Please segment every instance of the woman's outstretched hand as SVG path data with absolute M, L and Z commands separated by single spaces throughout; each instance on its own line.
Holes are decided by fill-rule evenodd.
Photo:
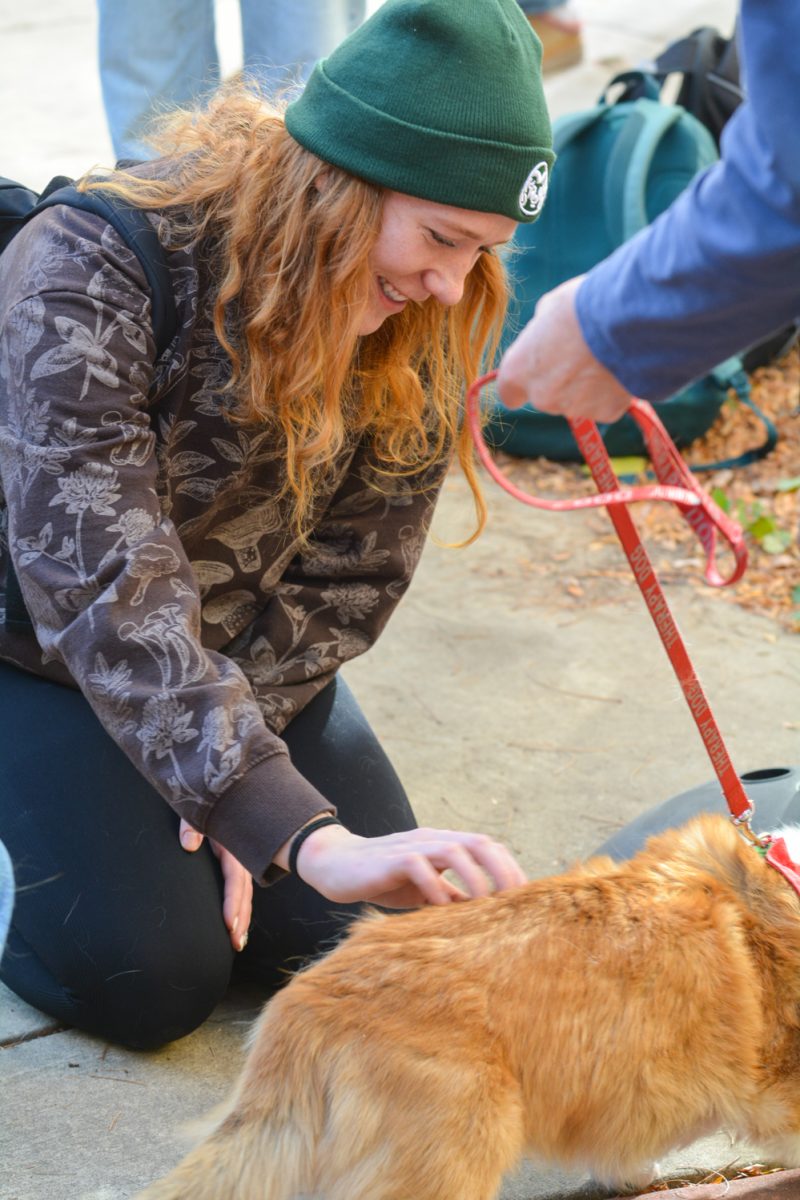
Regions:
M 252 909 L 253 880 L 251 874 L 232 854 L 210 838 L 209 843 L 220 864 L 224 882 L 223 918 L 235 951 L 243 950 L 246 944 Z M 181 844 L 186 851 L 193 852 L 200 848 L 205 837 L 181 819 L 179 833 Z
M 522 884 L 527 878 L 508 849 L 485 834 L 424 828 L 373 838 L 361 838 L 339 825 L 328 825 L 310 834 L 300 848 L 297 858 L 297 871 L 301 878 L 329 900 L 341 903 L 364 901 L 391 908 L 411 908 L 426 904 L 446 904 Z M 446 871 L 455 872 L 463 886 L 459 887 L 442 875 Z
M 297 855 L 297 871 L 302 879 L 326 898 L 341 903 L 364 901 L 390 908 L 412 908 L 427 904 L 442 905 L 522 884 L 527 878 L 508 849 L 485 834 L 424 828 L 373 838 L 361 838 L 340 825 L 330 825 L 316 830 L 306 838 Z M 231 853 L 212 840 L 208 842 L 219 861 L 224 881 L 223 917 L 235 950 L 245 949 L 252 910 L 253 879 L 248 871 Z M 182 819 L 179 834 L 182 847 L 191 853 L 200 848 L 205 837 Z M 275 858 L 285 868 L 291 838 Z M 462 887 L 445 878 L 444 871 L 453 871 L 461 881 Z

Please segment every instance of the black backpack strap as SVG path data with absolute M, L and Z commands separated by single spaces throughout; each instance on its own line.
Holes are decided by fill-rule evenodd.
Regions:
M 74 187 L 74 180 L 67 176 L 55 176 L 48 183 L 38 197 L 37 204 L 41 204 L 44 200 L 57 190 Z
M 30 214 L 31 216 L 48 207 L 63 204 L 99 215 L 112 225 L 139 260 L 146 277 L 151 294 L 153 331 L 158 358 L 162 355 L 177 333 L 177 317 L 170 274 L 166 259 L 166 252 L 145 210 L 130 204 L 111 194 L 98 191 L 82 192 L 66 181 L 67 186 L 57 186 L 63 181 L 55 179 Z
M 655 64 L 648 64 L 645 66 L 624 71 L 613 76 L 598 99 L 598 103 L 612 103 L 616 104 L 631 103 L 641 99 L 659 100 L 664 77 L 655 72 Z

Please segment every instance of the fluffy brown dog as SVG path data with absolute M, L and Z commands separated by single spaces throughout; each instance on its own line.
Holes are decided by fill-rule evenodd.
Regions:
M 708 816 L 652 839 L 637 857 L 622 865 L 600 857 L 570 872 L 479 900 L 392 917 L 368 916 L 332 954 L 296 976 L 266 1007 L 255 1029 L 252 1048 L 226 1114 L 214 1132 L 167 1177 L 141 1194 L 150 1200 L 491 1200 L 503 1176 L 527 1151 L 617 1185 L 642 1185 L 660 1154 L 717 1127 L 759 1141 L 789 1164 L 800 1164 L 800 902 L 788 885 L 723 817 Z

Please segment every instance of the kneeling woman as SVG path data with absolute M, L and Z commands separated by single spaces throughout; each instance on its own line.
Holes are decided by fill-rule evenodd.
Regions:
M 3 256 L 0 366 L 1 580 L 17 581 L 30 623 L 9 612 L 0 628 L 0 833 L 16 866 L 18 895 L 1 977 L 20 996 L 63 1022 L 132 1047 L 154 1047 L 195 1029 L 225 992 L 234 964 L 272 989 L 291 967 L 331 942 L 363 900 L 394 907 L 445 902 L 522 882 L 521 869 L 502 846 L 483 835 L 417 828 L 404 791 L 336 669 L 372 644 L 411 580 L 443 475 L 457 453 L 476 487 L 458 413 L 465 380 L 477 374 L 496 341 L 506 298 L 498 247 L 539 211 L 553 154 L 540 81 L 540 46 L 514 0 L 389 0 L 314 73 L 285 116 L 245 91 L 221 93 L 206 110 L 172 117 L 157 162 L 103 177 L 101 187 L 151 212 L 169 261 L 179 329 L 167 351 L 155 353 L 149 290 L 138 259 L 101 217 L 59 205 L 34 217 Z M 454 868 L 464 888 L 444 878 Z

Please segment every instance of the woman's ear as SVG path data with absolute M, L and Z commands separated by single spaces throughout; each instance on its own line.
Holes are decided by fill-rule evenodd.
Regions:
M 324 193 L 328 188 L 330 181 L 330 175 L 327 170 L 323 170 L 315 177 L 314 182 L 317 189 L 320 193 Z

